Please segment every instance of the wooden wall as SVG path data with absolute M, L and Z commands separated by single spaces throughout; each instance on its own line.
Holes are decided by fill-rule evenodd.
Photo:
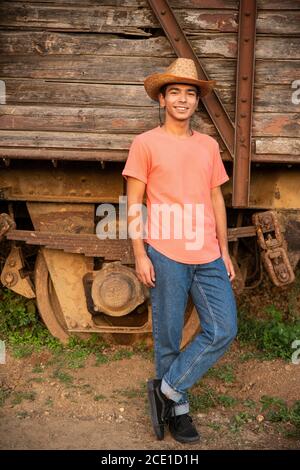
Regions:
M 143 88 L 143 78 L 150 73 L 162 70 L 176 57 L 145 0 L 88 0 L 32 1 L 3 1 L 0 5 L 0 79 L 6 83 L 6 105 L 0 105 L 0 157 L 19 156 L 37 158 L 44 155 L 48 158 L 126 159 L 127 150 L 134 135 L 158 125 L 157 105 L 148 98 Z M 292 104 L 292 82 L 300 77 L 300 0 L 258 0 L 254 117 L 253 130 L 257 159 L 281 159 L 282 155 L 300 158 L 300 104 Z M 234 121 L 238 0 L 170 0 L 170 4 L 202 62 L 210 78 L 217 80 L 217 91 L 230 115 Z M 201 131 L 218 137 L 212 123 L 202 108 L 194 119 L 194 126 Z

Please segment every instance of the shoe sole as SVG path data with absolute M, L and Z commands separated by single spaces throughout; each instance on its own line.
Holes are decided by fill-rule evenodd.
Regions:
M 174 436 L 171 432 L 170 433 L 174 440 L 175 440 L 183 444 L 192 444 L 190 445 L 197 444 L 200 440 L 200 435 L 198 438 L 191 440 L 187 440 L 183 438 L 182 439 Z
M 152 425 L 156 436 L 158 440 L 163 440 L 164 436 L 164 427 L 163 425 L 159 423 L 159 421 L 157 413 L 157 409 L 155 399 L 155 390 L 154 381 L 148 381 L 147 384 L 148 400 L 149 400 L 151 416 Z
M 182 438 L 176 436 L 176 437 L 174 436 L 170 429 L 169 428 L 170 433 L 174 440 L 175 440 L 183 444 L 192 444 L 190 445 L 197 444 L 200 440 L 200 435 L 196 438 L 190 440 Z

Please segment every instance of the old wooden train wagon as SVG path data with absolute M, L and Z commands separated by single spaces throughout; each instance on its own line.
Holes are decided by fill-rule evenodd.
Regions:
M 228 237 L 237 275 L 234 287 L 237 293 L 257 285 L 266 271 L 279 289 L 293 282 L 295 269 L 300 256 L 300 67 L 300 0 L 181 0 L 129 0 L 24 0 L 1 2 L 0 10 L 0 163 L 2 285 L 26 297 L 36 299 L 40 314 L 52 334 L 64 341 L 72 334 L 97 332 L 117 338 L 134 339 L 151 332 L 151 308 L 148 292 L 136 278 L 131 243 L 127 238 L 98 239 L 95 226 L 104 218 L 98 209 L 101 204 L 112 204 L 120 218 L 120 199 L 126 195 L 125 181 L 121 174 L 131 141 L 135 135 L 159 125 L 157 104 L 148 98 L 143 87 L 144 77 L 156 71 L 163 71 L 177 56 L 192 58 L 196 61 L 200 77 L 217 80 L 215 91 L 201 100 L 198 110 L 193 117 L 193 128 L 213 136 L 218 140 L 230 181 L 222 187 L 228 214 Z M 199 324 L 193 306 L 190 301 L 187 308 L 183 344 L 192 336 Z

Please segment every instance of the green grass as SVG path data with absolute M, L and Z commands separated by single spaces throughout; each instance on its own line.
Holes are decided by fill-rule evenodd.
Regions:
M 244 400 L 242 404 L 248 408 L 255 409 L 257 405 L 255 401 L 251 399 L 248 399 Z
M 141 341 L 141 342 L 134 345 L 133 348 L 134 353 L 137 354 L 147 360 L 152 361 L 154 360 L 154 352 L 153 347 L 149 347 L 146 343 L 145 341 Z
M 53 374 L 53 378 L 57 379 L 62 383 L 66 385 L 68 385 L 72 384 L 74 379 L 73 378 L 70 374 L 67 373 L 62 370 L 58 369 L 56 369 Z
M 19 358 L 29 356 L 35 350 L 40 350 L 44 345 L 51 350 L 63 349 L 61 343 L 51 335 L 49 331 L 43 325 L 39 318 L 34 301 L 26 299 L 6 289 L 2 289 L 0 293 L 0 338 L 6 340 L 11 347 L 14 357 Z
M 239 401 L 235 398 L 231 396 L 227 395 L 222 395 L 222 394 L 217 396 L 217 400 L 219 404 L 226 408 L 231 408 L 235 406 L 238 402 Z
M 231 432 L 235 433 L 239 432 L 242 427 L 246 424 L 253 421 L 255 417 L 246 411 L 241 411 L 241 412 L 234 414 L 231 419 L 229 428 Z
M 42 377 L 33 377 L 29 379 L 28 382 L 41 383 L 45 382 L 45 379 Z
M 200 393 L 198 392 L 191 394 L 189 394 L 189 400 L 192 412 L 196 413 L 206 411 L 211 408 L 217 407 L 218 406 L 222 406 L 226 408 L 230 408 L 235 406 L 239 403 L 237 399 L 228 395 L 221 394 L 217 394 L 213 389 L 207 386 L 202 385 Z
M 39 373 L 43 373 L 44 371 L 44 369 L 39 365 L 35 365 L 32 369 L 32 373 L 39 374 Z
M 232 383 L 235 381 L 235 377 L 232 366 L 228 364 L 224 364 L 226 365 L 216 366 L 210 369 L 209 370 L 206 375 L 208 377 L 212 377 L 217 378 L 221 380 L 226 383 Z
M 115 361 L 117 361 L 128 358 L 132 358 L 133 354 L 133 352 L 131 351 L 125 350 L 122 350 L 118 351 L 111 356 L 110 360 Z
M 4 405 L 5 402 L 10 395 L 10 390 L 2 389 L 0 389 L 0 407 Z
M 51 397 L 47 397 L 47 399 L 45 401 L 44 405 L 47 407 L 53 407 L 53 399 Z
M 109 347 L 103 340 L 100 335 L 92 334 L 89 340 L 84 341 L 76 337 L 70 337 L 67 346 L 63 345 L 59 340 L 53 337 L 41 321 L 36 308 L 35 301 L 27 299 L 4 288 L 0 292 L 0 339 L 6 340 L 14 357 L 17 358 L 23 358 L 29 356 L 34 352 L 46 348 L 54 353 L 55 360 L 59 357 L 64 357 L 65 367 L 72 369 L 83 367 L 86 359 L 91 353 L 98 353 Z
M 96 352 L 95 355 L 95 365 L 97 366 L 101 366 L 99 365 L 105 364 L 109 362 L 109 360 L 108 356 L 100 352 Z
M 100 401 L 105 399 L 106 397 L 104 395 L 100 394 L 94 396 L 94 401 Z
M 292 318 L 289 320 L 283 320 L 283 314 L 272 305 L 265 308 L 266 319 L 256 319 L 244 310 L 239 310 L 239 325 L 238 340 L 243 344 L 251 344 L 257 348 L 261 353 L 263 359 L 268 359 L 281 358 L 290 362 L 293 351 L 292 346 L 293 341 L 300 338 L 300 318 Z
M 95 362 L 97 366 L 110 362 L 132 357 L 134 353 L 140 354 L 148 359 L 153 359 L 153 351 L 148 348 L 145 342 L 135 346 L 132 351 L 122 349 L 111 354 L 109 345 L 104 342 L 100 335 L 92 334 L 88 341 L 83 341 L 76 337 L 71 337 L 67 345 L 63 345 L 55 338 L 49 332 L 41 322 L 34 302 L 24 298 L 6 289 L 2 289 L 0 307 L 0 339 L 5 339 L 14 357 L 19 358 L 25 358 L 44 347 L 53 352 L 55 362 L 60 356 L 60 363 L 64 363 L 64 367 L 71 369 L 83 368 L 86 360 L 91 354 L 95 354 Z M 238 338 L 241 344 L 251 344 L 257 351 L 242 353 L 240 360 L 245 361 L 249 359 L 272 359 L 278 357 L 289 361 L 294 351 L 291 346 L 293 341 L 300 338 L 300 320 L 295 313 L 295 292 L 291 298 L 291 317 L 290 321 L 284 320 L 282 313 L 272 305 L 265 308 L 265 318 L 257 319 L 242 308 L 239 312 L 239 327 Z M 232 383 L 235 379 L 233 369 L 229 364 L 210 369 L 208 376 L 217 378 L 227 383 Z
M 11 402 L 12 405 L 16 405 L 22 403 L 23 400 L 34 401 L 36 397 L 36 393 L 32 391 L 30 392 L 15 392 L 12 397 Z
M 145 391 L 144 387 L 139 388 L 141 389 L 132 389 L 128 388 L 124 390 L 125 389 L 119 390 L 114 392 L 114 395 L 120 395 L 124 396 L 129 399 L 142 397 L 145 395 Z
M 290 408 L 287 404 L 283 399 L 276 397 L 266 396 L 262 396 L 260 400 L 261 405 L 261 412 L 265 414 L 266 419 L 272 422 L 289 422 L 293 425 L 300 430 L 300 400 L 295 402 Z
M 219 431 L 222 427 L 219 423 L 214 423 L 215 422 L 211 423 L 208 423 L 207 426 L 215 431 Z
M 30 414 L 26 411 L 18 411 L 16 415 L 19 419 L 24 419 L 30 416 Z

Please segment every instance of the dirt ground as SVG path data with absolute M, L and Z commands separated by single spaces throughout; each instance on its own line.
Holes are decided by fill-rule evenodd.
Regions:
M 195 396 L 200 390 L 212 391 L 223 396 L 235 398 L 237 402 L 228 407 L 219 403 L 194 412 L 194 420 L 201 434 L 201 441 L 195 446 L 187 446 L 174 441 L 168 432 L 164 441 L 157 441 L 153 434 L 149 417 L 145 383 L 154 373 L 151 352 L 133 352 L 131 357 L 109 361 L 103 364 L 96 365 L 94 356 L 89 356 L 83 367 L 75 369 L 62 369 L 58 371 L 50 352 L 35 353 L 26 358 L 16 359 L 8 354 L 6 365 L 0 365 L 0 380 L 3 399 L 0 408 L 0 449 L 90 449 L 107 450 L 142 449 L 146 450 L 221 449 L 300 449 L 299 437 L 287 437 L 287 433 L 293 429 L 291 424 L 270 422 L 261 410 L 261 396 L 279 397 L 291 405 L 299 399 L 300 381 L 300 366 L 279 360 L 263 361 L 253 358 L 245 360 L 244 352 L 236 341 L 229 351 L 218 364 L 219 370 L 225 371 L 223 375 L 207 375 L 192 391 Z M 128 347 L 117 346 L 114 352 L 128 351 Z

